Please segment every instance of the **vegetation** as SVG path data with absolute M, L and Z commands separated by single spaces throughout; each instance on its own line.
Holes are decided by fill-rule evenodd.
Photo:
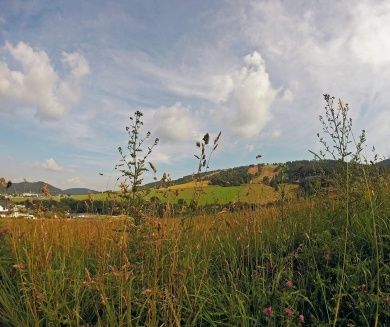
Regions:
M 215 174 L 210 177 L 210 184 L 214 185 L 227 186 L 237 186 L 245 184 L 248 184 L 251 180 L 253 176 L 248 172 L 248 166 L 237 167 L 237 168 L 228 169 L 218 172 L 220 173 Z
M 122 178 L 122 181 L 120 185 L 121 191 L 121 195 L 127 203 L 127 213 L 131 215 L 135 220 L 138 225 L 143 217 L 144 197 L 144 190 L 140 189 L 143 179 L 144 173 L 150 170 L 146 166 L 148 163 L 153 172 L 156 173 L 156 168 L 152 163 L 147 161 L 152 152 L 153 148 L 158 145 L 159 139 L 155 138 L 153 143 L 145 148 L 144 149 L 145 143 L 150 137 L 152 133 L 148 131 L 145 135 L 141 135 L 141 129 L 143 125 L 142 117 L 143 115 L 140 111 L 136 111 L 134 117 L 130 117 L 131 122 L 130 126 L 126 126 L 126 130 L 129 136 L 129 141 L 128 139 L 126 150 L 123 150 L 122 147 L 118 147 L 118 151 L 121 157 L 120 161 L 121 162 L 114 167 L 122 174 L 118 179 Z
M 318 136 L 323 147 L 315 162 L 294 162 L 283 165 L 259 165 L 253 173 L 249 184 L 229 187 L 207 184 L 215 176 L 204 174 L 184 185 L 166 185 L 145 195 L 142 204 L 159 209 L 150 211 L 138 222 L 123 218 L 12 220 L 3 220 L 0 229 L 0 326 L 301 326 L 390 326 L 390 172 L 365 159 L 362 154 L 365 142 L 364 132 L 355 142 L 347 108 L 341 101 L 333 108 L 333 98 L 325 94 L 326 107 L 323 134 Z M 218 204 L 218 196 L 225 195 L 228 200 L 215 211 L 196 211 L 191 219 L 179 219 L 157 214 L 161 208 L 166 214 L 168 205 L 176 204 L 176 217 L 182 218 L 182 207 L 191 207 L 195 187 L 202 190 L 199 200 L 207 207 Z M 237 204 L 244 195 L 254 204 L 257 199 L 272 198 L 268 205 L 241 206 L 238 211 L 225 203 L 235 199 Z M 127 199 L 108 194 L 108 198 L 117 205 L 126 204 Z M 201 153 L 201 169 L 209 165 Z M 91 197 L 84 202 L 96 206 L 96 201 Z M 225 176 L 236 178 L 238 174 L 225 172 Z M 216 197 L 207 192 L 213 190 Z

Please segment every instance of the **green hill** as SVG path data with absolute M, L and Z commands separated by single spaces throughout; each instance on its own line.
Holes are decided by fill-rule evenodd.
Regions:
M 100 192 L 86 188 L 68 188 L 70 189 L 63 190 L 62 193 L 68 195 L 80 195 L 91 194 L 95 194 L 100 193 Z
M 52 195 L 60 195 L 62 194 L 71 195 L 92 194 L 99 193 L 99 192 L 85 188 L 72 188 L 64 190 L 61 189 L 41 181 L 36 182 L 27 182 L 13 183 L 11 187 L 7 189 L 3 187 L 0 187 L 0 194 L 21 194 L 26 193 L 37 194 L 41 194 L 43 186 L 46 184 L 49 192 Z
M 12 185 L 9 189 L 1 188 L 0 189 L 0 193 L 14 194 L 31 193 L 36 194 L 40 194 L 42 193 L 42 189 L 45 184 L 47 185 L 49 193 L 52 195 L 58 195 L 63 193 L 63 191 L 62 190 L 44 182 L 40 181 L 36 182 L 27 182 L 13 183 Z
M 390 168 L 390 158 L 385 160 L 384 160 L 379 163 L 379 165 L 383 166 L 384 167 Z

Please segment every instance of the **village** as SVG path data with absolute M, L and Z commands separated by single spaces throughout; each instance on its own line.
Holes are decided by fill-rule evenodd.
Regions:
M 36 218 L 31 210 L 27 209 L 25 205 L 16 204 L 6 198 L 2 199 L 0 199 L 0 218 L 21 218 L 36 219 Z

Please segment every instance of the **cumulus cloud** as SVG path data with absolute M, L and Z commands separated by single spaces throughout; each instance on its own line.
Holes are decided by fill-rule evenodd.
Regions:
M 372 3 L 362 3 L 355 8 L 350 25 L 353 29 L 352 35 L 349 41 L 349 46 L 356 57 L 363 62 L 377 66 L 390 63 L 390 2 L 379 3 L 373 6 Z
M 144 59 L 135 59 L 133 64 L 144 72 L 162 80 L 165 88 L 177 95 L 190 97 L 211 102 L 212 106 L 202 111 L 204 115 L 212 115 L 216 118 L 214 122 L 218 129 L 222 127 L 228 134 L 246 138 L 254 137 L 260 133 L 272 117 L 270 109 L 279 91 L 272 86 L 264 59 L 258 51 L 254 51 L 244 57 L 241 65 L 235 65 L 225 74 L 209 72 L 213 69 L 206 63 L 195 73 L 172 71 L 162 68 Z M 178 103 L 170 107 L 163 107 L 156 111 L 154 121 L 158 134 L 170 141 L 185 140 L 194 135 L 194 111 L 187 108 Z M 293 97 L 292 91 L 290 90 L 284 94 L 286 101 L 292 101 Z M 206 120 L 204 127 L 208 128 L 211 122 Z
M 265 63 L 260 53 L 256 51 L 244 57 L 244 64 L 239 71 L 235 72 L 232 76 L 233 81 L 233 88 L 227 100 L 224 104 L 225 108 L 222 112 L 224 117 L 224 123 L 228 122 L 234 134 L 239 136 L 248 138 L 256 136 L 265 126 L 271 118 L 270 108 L 276 97 L 278 91 L 272 87 L 269 75 L 266 70 Z
M 89 68 L 88 63 L 84 57 L 77 53 L 63 53 L 63 63 L 71 68 L 69 75 L 61 79 L 51 64 L 49 57 L 45 51 L 33 48 L 29 45 L 23 42 L 19 42 L 15 46 L 7 42 L 2 50 L 9 55 L 14 61 L 20 65 L 21 70 L 15 70 L 10 68 L 6 61 L 0 61 L 0 110 L 10 110 L 10 103 L 22 104 L 35 108 L 36 112 L 36 116 L 43 120 L 59 119 L 70 107 L 78 102 L 80 94 L 80 82 L 89 72 Z
M 162 107 L 155 112 L 153 118 L 154 132 L 163 142 L 168 141 L 174 142 L 183 141 L 187 141 L 193 137 L 194 123 L 194 116 L 190 109 L 184 106 L 180 103 L 177 103 L 172 106 L 168 107 Z
M 64 167 L 63 167 L 56 162 L 53 158 L 50 158 L 48 159 L 42 163 L 36 165 L 44 169 L 55 172 L 60 172 L 64 170 Z

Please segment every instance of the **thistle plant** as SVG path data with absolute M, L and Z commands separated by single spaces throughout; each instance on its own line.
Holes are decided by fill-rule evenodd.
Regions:
M 148 160 L 155 146 L 158 145 L 159 139 L 155 138 L 151 144 L 146 145 L 151 136 L 151 132 L 147 130 L 146 134 L 142 134 L 143 120 L 142 122 L 143 113 L 139 111 L 136 111 L 133 117 L 130 117 L 130 126 L 126 126 L 126 130 L 129 136 L 129 139 L 126 148 L 118 147 L 118 151 L 121 157 L 120 161 L 115 167 L 121 174 L 118 180 L 122 178 L 120 186 L 122 194 L 129 203 L 132 214 L 137 216 L 133 218 L 139 218 L 142 214 L 140 211 L 144 202 L 145 194 L 145 190 L 140 189 L 144 178 L 144 174 L 152 169 L 154 175 L 157 170 L 153 163 Z
M 192 205 L 196 207 L 197 201 L 198 203 L 199 198 L 203 191 L 201 174 L 206 172 L 209 168 L 210 161 L 213 154 L 219 145 L 221 134 L 221 130 L 214 140 L 212 145 L 210 142 L 210 134 L 208 133 L 204 134 L 202 140 L 196 142 L 196 146 L 200 152 L 198 154 L 194 154 L 194 157 L 198 160 L 198 164 L 197 173 L 193 175 L 193 179 L 195 183 L 193 197 L 191 201 Z
M 363 149 L 363 146 L 366 141 L 365 130 L 362 130 L 356 143 L 354 139 L 352 128 L 352 119 L 349 115 L 349 105 L 344 103 L 340 98 L 336 108 L 334 103 L 335 97 L 331 97 L 328 93 L 323 95 L 326 103 L 325 108 L 325 115 L 320 115 L 319 117 L 324 135 L 317 133 L 319 141 L 323 147 L 318 154 L 311 151 L 317 159 L 325 159 L 328 155 L 334 160 L 345 162 L 357 163 L 361 161 L 361 153 Z
M 336 306 L 334 311 L 333 326 L 337 326 L 342 303 L 346 280 L 346 267 L 348 263 L 348 244 L 351 237 L 351 222 L 359 210 L 358 206 L 364 204 L 367 192 L 372 217 L 373 243 L 374 247 L 376 267 L 376 294 L 377 292 L 375 319 L 374 326 L 378 325 L 379 298 L 380 290 L 379 273 L 380 261 L 378 241 L 379 236 L 378 234 L 373 202 L 370 192 L 369 181 L 368 183 L 366 168 L 363 164 L 364 162 L 362 153 L 366 140 L 365 130 L 362 130 L 357 139 L 354 136 L 352 119 L 349 115 L 349 106 L 340 99 L 335 107 L 335 98 L 327 94 L 323 94 L 326 103 L 324 116 L 318 116 L 322 126 L 323 134 L 317 133 L 317 136 L 323 149 L 317 154 L 312 151 L 316 159 L 323 159 L 330 158 L 340 163 L 334 173 L 333 181 L 338 194 L 338 198 L 343 205 L 341 207 L 345 212 L 345 219 L 342 257 L 339 269 L 338 280 L 338 293 L 336 296 Z M 361 188 L 362 184 L 366 186 L 367 190 Z

